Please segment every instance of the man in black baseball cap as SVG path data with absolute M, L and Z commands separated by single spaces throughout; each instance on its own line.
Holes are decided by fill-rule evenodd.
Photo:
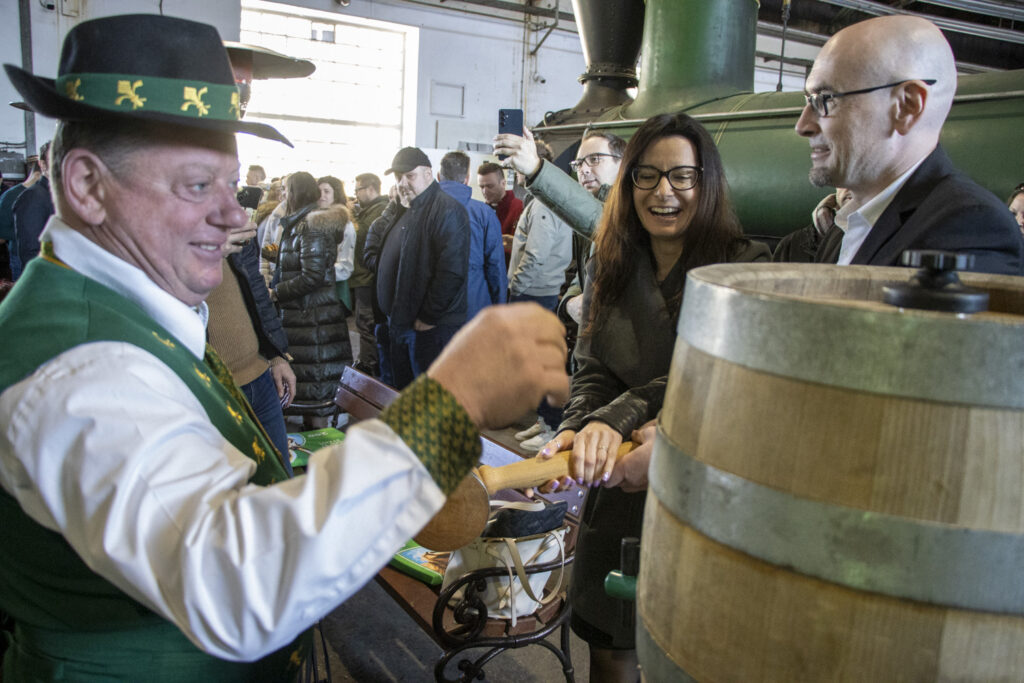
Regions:
M 442 191 L 432 174 L 430 160 L 421 149 L 406 146 L 397 152 L 387 173 L 395 175 L 399 195 L 407 210 L 378 237 L 367 241 L 364 260 L 377 263 L 376 287 L 379 305 L 388 319 L 389 358 L 383 361 L 391 370 L 395 387 L 401 389 L 427 370 L 459 328 L 466 322 L 467 310 L 466 284 L 471 239 L 468 214 L 460 203 Z
M 205 343 L 206 296 L 220 282 L 226 237 L 248 219 L 235 198 L 238 171 L 235 132 L 288 141 L 269 125 L 239 121 L 237 92 L 224 47 L 214 27 L 168 16 L 126 15 L 81 22 L 68 32 L 55 81 L 6 65 L 10 79 L 35 112 L 59 119 L 51 150 L 51 175 L 56 214 L 45 228 L 43 250 L 0 306 L 0 335 L 5 345 L 0 377 L 0 606 L 16 623 L 2 669 L 4 680 L 294 681 L 307 658 L 310 626 L 363 585 L 437 511 L 480 454 L 478 427 L 508 423 L 549 392 L 563 399 L 568 393 L 561 325 L 538 307 L 509 308 L 473 324 L 383 415 L 349 430 L 344 444 L 314 453 L 306 473 L 289 481 L 281 459 L 219 358 Z M 488 372 L 504 378 L 502 383 L 479 381 Z
M 390 174 L 395 173 L 397 177 L 401 176 L 418 167 L 432 168 L 431 160 L 423 151 L 415 147 L 404 147 L 394 156 L 391 168 L 386 170 L 384 174 Z

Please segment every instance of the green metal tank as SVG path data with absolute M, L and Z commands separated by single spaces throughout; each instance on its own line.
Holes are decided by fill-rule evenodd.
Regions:
M 754 0 L 647 0 L 644 20 L 640 84 L 635 100 L 573 122 L 533 129 L 559 151 L 573 146 L 587 127 L 602 128 L 628 138 L 643 120 L 657 113 L 683 111 L 701 120 L 715 138 L 723 158 L 736 210 L 747 233 L 775 239 L 810 223 L 812 209 L 830 189 L 811 186 L 807 176 L 810 166 L 808 142 L 793 129 L 805 103 L 801 93 L 752 93 L 758 3 Z M 959 77 L 957 96 L 941 137 L 941 143 L 958 167 L 1003 199 L 1024 177 L 1019 151 L 1024 132 L 1024 69 Z

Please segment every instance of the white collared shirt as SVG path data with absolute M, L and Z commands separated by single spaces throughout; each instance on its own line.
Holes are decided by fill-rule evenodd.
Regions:
M 79 232 L 54 215 L 49 220 L 40 238 L 41 241 L 51 241 L 59 258 L 73 270 L 106 286 L 144 309 L 153 319 L 177 338 L 198 358 L 204 358 L 208 309 L 204 301 L 196 307 L 189 306 L 161 288 L 141 270 L 98 246 Z
M 874 225 L 912 174 L 928 156 L 926 155 L 879 193 L 855 210 L 850 210 L 851 203 L 847 203 L 836 212 L 835 224 L 844 231 L 839 257 L 837 263 L 841 265 L 849 265 L 867 237 Z
M 93 571 L 176 625 L 200 649 L 228 660 L 251 660 L 281 648 L 364 585 L 442 505 L 445 497 L 415 455 L 385 423 L 371 419 L 349 429 L 344 443 L 312 454 L 306 474 L 270 487 L 247 484 L 256 464 L 228 443 L 211 424 L 202 406 L 177 375 L 145 350 L 119 341 L 79 345 L 45 363 L 25 379 L 0 394 L 0 484 L 40 526 L 60 533 Z M 60 260 L 132 299 L 201 357 L 204 343 L 202 314 L 166 294 L 140 272 L 54 218 L 46 231 Z

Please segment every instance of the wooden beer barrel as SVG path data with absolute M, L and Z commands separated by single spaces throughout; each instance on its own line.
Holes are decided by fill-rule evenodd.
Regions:
M 650 475 L 637 599 L 639 657 L 647 681 L 1022 681 L 1024 672 L 1024 278 L 962 274 L 963 283 L 990 292 L 990 311 L 970 316 L 896 308 L 882 304 L 882 286 L 906 282 L 910 269 L 780 264 L 713 265 L 690 273 Z

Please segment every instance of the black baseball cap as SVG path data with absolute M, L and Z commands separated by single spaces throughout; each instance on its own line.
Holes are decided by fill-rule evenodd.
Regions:
M 385 174 L 397 173 L 399 176 L 421 166 L 432 167 L 429 157 L 421 150 L 415 147 L 405 147 L 400 150 L 393 159 L 391 167 L 385 171 Z

